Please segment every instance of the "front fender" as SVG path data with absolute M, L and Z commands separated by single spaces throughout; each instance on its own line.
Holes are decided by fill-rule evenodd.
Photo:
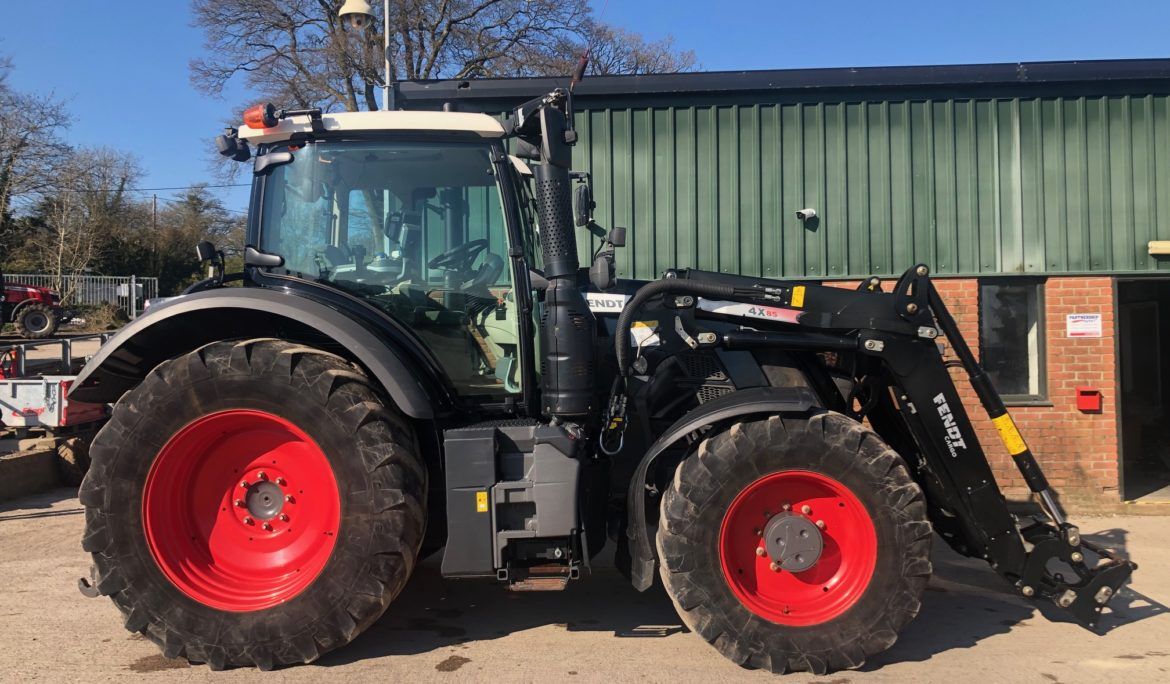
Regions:
M 643 456 L 630 482 L 627 497 L 628 516 L 627 535 L 631 559 L 631 582 L 637 590 L 644 591 L 651 586 L 657 559 L 652 546 L 646 520 L 645 496 L 649 470 L 658 457 L 684 437 L 702 428 L 733 419 L 753 415 L 769 415 L 807 411 L 819 405 L 818 399 L 812 391 L 805 387 L 759 387 L 732 392 L 698 407 L 681 417 L 654 442 Z
M 427 385 L 404 363 L 396 347 L 354 318 L 315 300 L 292 293 L 259 288 L 231 288 L 207 291 L 185 296 L 151 309 L 126 326 L 108 341 L 87 364 L 74 383 L 69 396 L 73 400 L 96 403 L 111 403 L 140 382 L 159 363 L 219 340 L 255 337 L 278 337 L 338 349 L 364 367 L 408 416 L 419 419 L 433 419 L 436 399 L 428 394 Z

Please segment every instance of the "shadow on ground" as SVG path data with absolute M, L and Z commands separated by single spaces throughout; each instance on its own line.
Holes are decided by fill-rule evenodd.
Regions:
M 1100 634 L 1106 634 L 1120 627 L 1158 615 L 1166 613 L 1170 608 L 1152 598 L 1133 589 L 1132 585 L 1126 585 L 1110 602 L 1108 607 L 1095 631 Z M 1130 559 L 1130 554 L 1127 547 L 1128 534 L 1125 529 L 1113 528 L 1084 535 L 1085 540 L 1109 551 L 1123 559 Z M 1069 615 L 1049 602 L 1038 603 L 1040 613 L 1047 619 L 1058 622 L 1074 622 Z M 1140 583 L 1141 567 L 1134 573 Z
M 513 593 L 490 580 L 441 580 L 437 556 L 422 564 L 401 596 L 379 622 L 348 647 L 323 657 L 317 664 L 331 666 L 375 657 L 425 653 L 471 641 L 490 640 L 549 625 L 569 631 L 609 632 L 616 638 L 658 638 L 685 631 L 668 597 L 659 586 L 638 594 L 613 567 L 608 553 L 596 560 L 594 572 L 571 584 L 564 592 Z M 987 638 L 1029 626 L 1026 621 L 1037 616 L 1037 605 L 1045 617 L 1065 621 L 1065 615 L 1053 606 L 1052 610 L 1012 594 L 1007 584 L 982 561 L 961 557 L 937 539 L 933 555 L 935 575 L 928 587 L 919 616 L 901 634 L 895 646 L 870 660 L 864 669 L 873 670 L 892 663 L 924 661 L 951 649 L 966 649 Z M 1119 595 L 1114 611 L 1103 620 L 1103 632 L 1165 611 L 1166 607 L 1128 589 Z M 1088 538 L 1125 555 L 1125 531 L 1114 529 Z
M 31 519 L 45 517 L 56 517 L 66 515 L 80 515 L 85 511 L 77 500 L 77 488 L 60 487 L 48 491 L 8 501 L 0 502 L 0 523 L 6 520 Z M 30 512 L 29 509 L 50 509 L 55 505 L 72 499 L 71 504 L 54 510 L 46 510 L 42 512 Z
M 347 647 L 322 657 L 317 664 L 327 666 L 391 655 L 421 654 L 465 642 L 491 640 L 526 630 L 550 625 L 569 631 L 608 631 L 618 638 L 648 638 L 668 636 L 684 629 L 670 601 L 659 586 L 640 594 L 613 567 L 611 554 L 602 554 L 595 560 L 592 574 L 585 572 L 562 592 L 511 592 L 493 580 L 442 580 L 439 571 L 440 553 L 424 562 L 417 570 L 400 597 L 395 601 L 382 619 Z

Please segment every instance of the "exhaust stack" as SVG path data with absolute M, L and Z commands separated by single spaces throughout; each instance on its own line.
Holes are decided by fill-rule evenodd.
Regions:
M 577 140 L 571 124 L 571 101 L 567 93 L 558 89 L 547 96 L 526 103 L 516 110 L 511 123 L 513 131 L 522 143 L 519 148 L 541 162 L 533 168 L 544 272 L 549 284 L 544 294 L 544 306 L 541 318 L 541 346 L 542 412 L 552 418 L 579 418 L 592 412 L 595 393 L 595 353 L 596 321 L 578 285 L 579 260 L 574 229 L 570 178 L 571 146 Z

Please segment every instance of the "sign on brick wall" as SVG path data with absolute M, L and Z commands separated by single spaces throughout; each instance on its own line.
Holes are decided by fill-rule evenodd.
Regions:
M 1067 314 L 1066 319 L 1066 336 L 1070 338 L 1098 338 L 1102 337 L 1102 317 L 1100 313 L 1081 313 L 1079 314 Z

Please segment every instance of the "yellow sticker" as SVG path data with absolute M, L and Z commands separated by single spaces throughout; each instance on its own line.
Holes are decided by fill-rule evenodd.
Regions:
M 478 491 L 476 494 L 476 509 L 478 513 L 484 513 L 488 512 L 488 497 L 486 491 Z
M 1010 455 L 1014 456 L 1023 453 L 1028 448 L 1009 414 L 1005 414 L 991 420 L 997 429 L 1000 437 Z
M 805 286 L 795 286 L 792 290 L 790 302 L 790 305 L 795 308 L 802 308 L 803 306 L 805 294 Z

